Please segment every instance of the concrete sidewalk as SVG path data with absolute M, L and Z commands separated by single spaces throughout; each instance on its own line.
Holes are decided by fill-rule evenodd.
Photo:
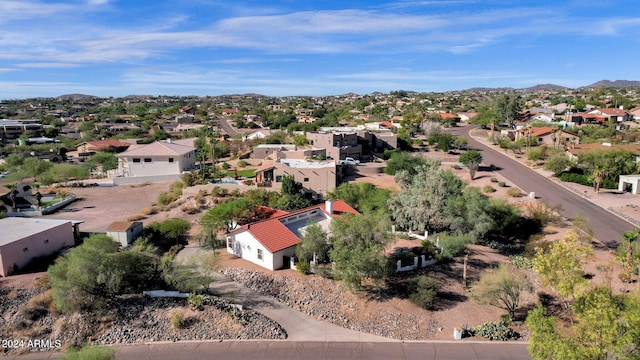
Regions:
M 289 341 L 347 342 L 399 342 L 396 340 L 347 329 L 324 321 L 320 321 L 280 303 L 270 297 L 257 294 L 252 290 L 220 274 L 214 274 L 214 280 L 209 289 L 212 294 L 222 296 L 233 294 L 234 302 L 242 305 L 263 315 L 280 324 L 287 332 Z M 181 262 L 186 261 L 198 253 L 211 251 L 196 245 L 189 245 L 178 254 L 176 260 Z
M 517 156 L 511 151 L 506 151 L 500 148 L 496 145 L 491 145 L 488 139 L 489 135 L 487 130 L 473 129 L 468 133 L 475 140 L 493 149 L 494 151 L 517 161 L 543 176 L 568 190 L 573 192 L 594 204 L 629 222 L 634 225 L 640 227 L 640 196 L 629 193 L 622 193 L 615 189 L 601 189 L 599 193 L 595 193 L 592 187 L 574 183 L 564 182 L 553 176 L 553 172 L 545 170 L 541 167 L 534 167 L 527 164 L 524 154 Z M 622 211 L 626 207 L 633 208 L 633 211 Z M 637 212 L 634 208 L 638 208 Z

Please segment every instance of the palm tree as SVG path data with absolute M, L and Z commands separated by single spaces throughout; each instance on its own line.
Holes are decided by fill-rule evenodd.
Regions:
M 606 175 L 606 171 L 603 166 L 599 165 L 597 165 L 594 169 L 592 175 L 594 187 L 594 192 L 599 193 L 600 188 Z

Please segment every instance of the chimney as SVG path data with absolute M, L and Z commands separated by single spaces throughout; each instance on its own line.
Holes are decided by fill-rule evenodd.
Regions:
M 332 215 L 333 213 L 333 202 L 335 201 L 330 199 L 325 201 L 325 210 L 328 214 Z

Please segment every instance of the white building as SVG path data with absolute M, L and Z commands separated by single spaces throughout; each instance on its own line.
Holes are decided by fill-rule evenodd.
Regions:
M 183 172 L 192 170 L 195 166 L 195 155 L 196 151 L 195 147 L 183 144 L 169 142 L 156 142 L 145 145 L 133 145 L 126 151 L 116 155 L 119 159 L 118 164 L 118 172 L 120 177 L 134 177 L 148 180 L 153 182 L 154 177 L 160 178 L 164 181 L 169 181 L 177 179 Z
M 109 226 L 106 230 L 106 235 L 109 236 L 117 242 L 123 247 L 127 247 L 132 244 L 137 237 L 143 232 L 143 222 L 123 221 L 116 221 Z
M 74 226 L 72 220 L 61 220 L 34 218 L 9 217 L 0 219 L 0 276 L 9 276 L 30 263 L 35 258 L 51 255 L 66 247 L 74 246 Z
M 343 213 L 359 214 L 358 212 L 341 200 L 329 200 L 322 204 L 310 207 L 289 213 L 277 212 L 268 219 L 244 225 L 236 229 L 227 235 L 227 251 L 232 254 L 270 270 L 275 270 L 290 267 L 291 258 L 295 257 L 296 244 L 300 243 L 306 227 L 311 223 L 316 223 L 322 227 L 325 232 L 329 232 L 329 225 L 333 217 Z

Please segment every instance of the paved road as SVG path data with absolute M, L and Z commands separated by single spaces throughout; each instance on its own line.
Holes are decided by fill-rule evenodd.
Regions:
M 117 360 L 147 360 L 172 359 L 207 360 L 211 359 L 240 360 L 250 359 L 271 360 L 306 359 L 304 360 L 331 359 L 403 360 L 407 359 L 434 360 L 527 360 L 532 359 L 527 351 L 527 345 L 523 343 L 481 342 L 420 342 L 388 343 L 352 342 L 300 342 L 278 341 L 226 341 L 222 342 L 187 342 L 115 347 Z M 57 359 L 61 355 L 52 353 L 42 353 L 18 357 L 17 359 L 24 360 Z
M 552 206 L 561 205 L 563 215 L 570 218 L 578 215 L 586 219 L 589 225 L 594 231 L 595 237 L 608 247 L 614 248 L 621 242 L 623 233 L 634 229 L 633 225 L 595 204 L 555 183 L 513 159 L 473 139 L 468 133 L 471 127 L 463 127 L 452 130 L 452 134 L 466 136 L 469 140 L 469 147 L 481 150 L 484 164 L 493 164 L 499 168 L 498 172 L 503 176 L 526 192 L 535 192 L 536 197 L 548 201 Z
M 229 119 L 226 117 L 217 117 L 217 122 L 219 126 L 224 132 L 230 136 L 240 133 L 229 123 Z

